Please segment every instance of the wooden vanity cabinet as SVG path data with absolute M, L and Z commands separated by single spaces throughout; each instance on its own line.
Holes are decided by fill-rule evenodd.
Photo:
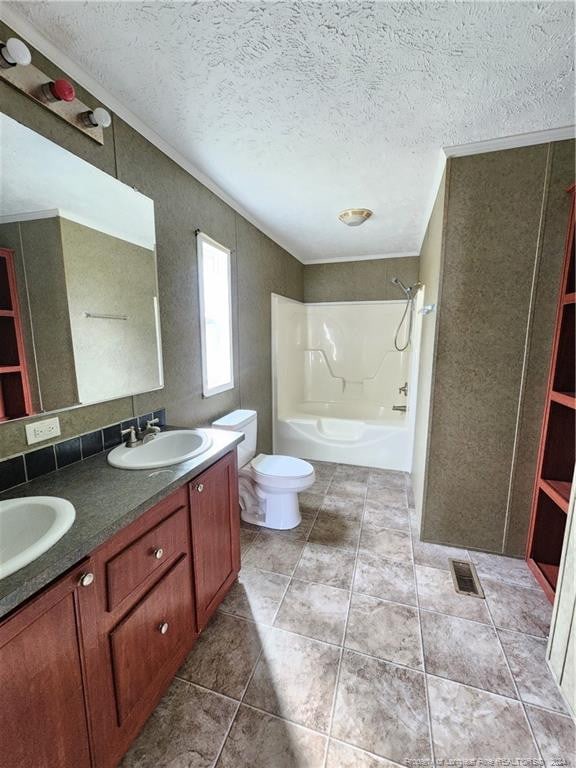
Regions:
M 0 623 L 0 768 L 116 768 L 138 734 L 191 649 L 198 634 L 236 579 L 240 566 L 239 525 L 236 451 L 231 451 L 189 484 L 180 488 L 100 546 L 88 559 Z
M 92 765 L 89 746 L 85 685 L 83 671 L 83 651 L 80 632 L 79 611 L 79 593 L 92 591 L 92 585 L 80 586 L 83 574 L 91 572 L 91 563 L 86 561 L 0 624 L 0 768 L 88 768 Z
M 194 574 L 196 593 L 196 613 L 198 629 L 202 630 L 223 599 L 236 579 L 240 568 L 240 541 L 237 460 L 236 451 L 232 451 L 189 484 Z

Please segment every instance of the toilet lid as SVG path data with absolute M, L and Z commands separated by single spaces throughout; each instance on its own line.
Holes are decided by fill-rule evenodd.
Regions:
M 281 477 L 301 478 L 309 476 L 314 470 L 311 464 L 301 459 L 293 457 L 280 455 L 269 455 L 259 454 L 252 462 L 252 468 L 258 473 L 262 475 Z

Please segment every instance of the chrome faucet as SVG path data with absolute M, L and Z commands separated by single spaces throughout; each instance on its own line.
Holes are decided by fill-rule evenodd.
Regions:
M 130 427 L 121 431 L 122 438 L 128 436 L 125 442 L 126 447 L 131 448 L 135 447 L 140 444 L 143 445 L 155 438 L 156 435 L 162 431 L 158 425 L 160 420 L 158 418 L 146 421 L 146 426 L 144 430 L 138 430 L 133 426 Z
M 157 434 L 161 432 L 160 426 L 156 426 L 159 424 L 159 419 L 155 418 L 146 422 L 146 426 L 144 430 L 139 432 L 138 436 L 143 445 L 155 438 Z
M 405 396 L 408 396 L 408 382 L 406 381 L 404 385 L 399 387 L 399 393 L 404 393 Z

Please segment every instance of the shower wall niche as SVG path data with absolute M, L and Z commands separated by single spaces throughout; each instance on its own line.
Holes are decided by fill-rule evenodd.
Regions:
M 305 304 L 274 295 L 272 301 L 273 380 L 275 428 L 274 439 L 275 451 L 307 458 L 410 471 L 415 404 L 415 370 L 419 340 L 418 302 L 414 308 L 412 342 L 403 353 L 394 347 L 394 336 L 405 309 L 406 301 L 349 302 Z M 408 322 L 398 338 L 400 347 L 405 344 Z

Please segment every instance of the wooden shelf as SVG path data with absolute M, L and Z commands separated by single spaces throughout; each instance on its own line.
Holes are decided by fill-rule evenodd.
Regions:
M 32 414 L 33 410 L 21 318 L 21 313 L 17 288 L 13 251 L 0 246 L 0 420 L 4 421 Z
M 558 298 L 555 328 L 549 372 L 546 398 L 532 503 L 526 558 L 528 565 L 550 601 L 554 600 L 566 530 L 567 516 L 576 460 L 576 341 L 575 337 L 576 321 L 575 263 L 574 234 L 576 214 L 576 186 L 569 190 L 571 197 L 570 212 L 564 254 L 562 277 Z
M 550 395 L 550 399 L 553 401 L 572 409 L 576 409 L 576 395 L 572 393 L 568 393 L 562 392 L 551 391 Z
M 540 479 L 539 484 L 540 487 L 555 504 L 566 513 L 568 512 L 568 507 L 571 490 L 571 483 L 564 481 Z
M 549 575 L 553 575 L 546 571 L 546 567 L 531 558 L 528 558 L 527 563 L 531 571 L 546 595 L 550 602 L 554 602 L 555 590 L 555 585 L 553 588 L 549 579 Z
M 550 585 L 555 589 L 558 577 L 559 571 L 559 566 L 551 564 L 537 562 L 536 564 L 547 580 Z

